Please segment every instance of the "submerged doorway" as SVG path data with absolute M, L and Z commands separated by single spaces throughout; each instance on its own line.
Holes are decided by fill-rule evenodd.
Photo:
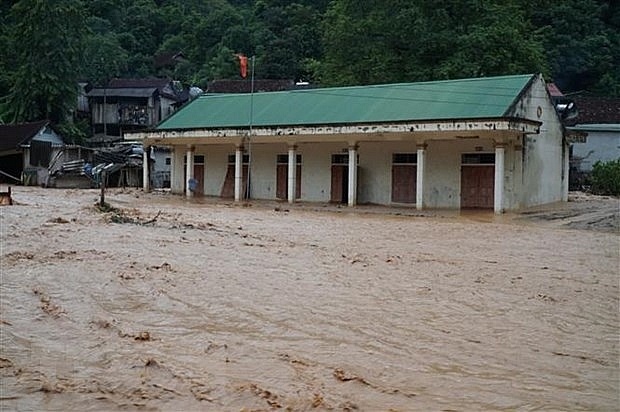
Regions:
M 220 196 L 222 198 L 234 198 L 235 194 L 235 154 L 228 155 L 228 164 L 227 171 L 224 182 L 221 189 Z M 243 199 L 247 199 L 249 190 L 247 183 L 248 174 L 249 156 L 248 154 L 243 154 L 242 167 L 242 186 L 241 191 Z
M 461 208 L 493 209 L 494 205 L 495 164 L 495 154 L 491 153 L 477 153 L 473 154 L 462 154 L 461 179 Z
M 331 185 L 330 202 L 335 203 L 348 203 L 348 169 L 349 158 L 348 154 L 332 154 L 331 179 Z
M 288 199 L 288 154 L 277 155 L 276 186 L 276 198 L 281 199 Z M 296 180 L 295 199 L 299 199 L 301 196 L 301 165 L 302 159 L 301 154 L 296 154 Z
M 205 159 L 205 155 L 194 155 L 193 177 L 196 181 L 196 186 L 194 190 L 194 194 L 200 196 L 204 195 L 204 181 Z M 187 176 L 187 167 L 186 169 L 187 161 L 187 156 L 184 156 L 184 182 L 186 182 L 190 177 Z
M 395 203 L 416 203 L 417 170 L 417 153 L 394 153 L 392 156 L 392 193 L 391 200 Z

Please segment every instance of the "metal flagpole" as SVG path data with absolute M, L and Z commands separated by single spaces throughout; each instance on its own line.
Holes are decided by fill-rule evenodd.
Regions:
M 250 98 L 249 121 L 249 125 L 248 148 L 248 174 L 246 184 L 246 195 L 247 199 L 250 199 L 250 191 L 252 156 L 251 145 L 253 129 L 253 106 L 254 84 L 254 76 L 255 60 L 255 56 L 251 56 L 251 93 Z

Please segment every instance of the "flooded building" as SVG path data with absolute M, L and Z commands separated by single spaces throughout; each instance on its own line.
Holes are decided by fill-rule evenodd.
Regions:
M 505 76 L 428 82 L 235 94 L 204 94 L 151 130 L 128 134 L 125 139 L 142 141 L 145 146 L 166 146 L 170 148 L 171 191 L 179 194 L 229 197 L 239 201 L 245 198 L 342 203 L 352 206 L 361 203 L 388 205 L 410 205 L 417 208 L 483 208 L 498 212 L 565 200 L 568 194 L 568 147 L 561 122 L 541 75 Z

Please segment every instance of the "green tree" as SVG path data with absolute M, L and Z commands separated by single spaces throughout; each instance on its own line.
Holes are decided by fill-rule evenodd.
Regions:
M 82 41 L 85 31 L 85 19 L 81 0 L 20 0 L 11 8 L 10 17 L 12 22 L 9 43 L 15 52 L 15 70 L 10 73 L 11 84 L 7 95 L 2 98 L 0 109 L 5 122 L 18 122 L 48 119 L 57 124 L 66 121 L 75 106 L 77 94 L 77 85 Z
M 121 46 L 117 35 L 111 31 L 106 34 L 100 34 L 92 33 L 85 37 L 83 44 L 82 61 L 80 65 L 80 79 L 87 80 L 96 85 L 103 85 L 112 78 L 118 77 L 127 72 L 128 66 L 128 54 Z
M 620 96 L 620 6 L 615 2 L 596 0 L 565 0 L 560 2 L 551 0 L 540 0 L 536 5 L 530 4 L 531 20 L 536 27 L 544 30 L 543 42 L 552 71 L 553 80 L 566 92 L 588 90 Z
M 295 2 L 294 3 L 273 1 L 271 5 L 264 3 L 255 7 L 256 23 L 257 30 L 253 31 L 252 39 L 257 53 L 257 73 L 263 77 L 279 79 L 312 80 L 312 74 L 304 64 L 307 60 L 320 58 L 322 49 L 321 45 L 319 25 L 321 17 L 317 9 L 311 6 Z
M 0 96 L 4 96 L 8 94 L 11 82 L 10 75 L 10 68 L 15 67 L 15 53 L 13 48 L 12 48 L 10 35 L 11 31 L 9 27 L 9 15 L 11 4 L 11 2 L 0 2 Z M 0 124 L 2 124 L 2 114 L 0 111 Z
M 520 6 L 507 2 L 500 4 L 489 4 L 479 11 L 478 17 L 473 19 L 466 23 L 461 25 L 464 29 L 457 32 L 454 38 L 454 50 L 443 59 L 434 70 L 436 78 L 446 78 L 473 77 L 542 72 L 548 74 L 548 69 L 541 34 L 536 32 Z
M 430 1 L 395 0 L 358 2 L 351 0 L 334 0 L 326 14 L 324 22 L 324 40 L 325 54 L 323 62 L 324 82 L 331 84 L 350 84 L 429 80 L 463 77 L 545 71 L 546 63 L 542 40 L 518 5 L 511 2 L 500 2 L 488 0 Z

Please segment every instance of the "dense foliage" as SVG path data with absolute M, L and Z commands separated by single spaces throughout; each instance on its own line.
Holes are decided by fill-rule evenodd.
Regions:
M 620 196 L 620 159 L 616 159 L 618 160 L 605 162 L 598 161 L 594 164 L 591 177 L 592 185 L 592 191 L 597 194 L 611 195 Z
M 220 0 L 3 0 L 0 5 L 0 118 L 6 122 L 34 120 L 46 117 L 60 123 L 70 112 L 78 78 L 98 85 L 114 77 L 166 76 L 204 88 L 209 80 L 239 77 L 236 53 L 256 56 L 255 71 L 257 78 L 305 80 L 324 85 L 340 85 L 419 81 L 465 77 L 541 72 L 566 92 L 585 90 L 602 94 L 620 95 L 620 2 L 594 0 Z M 182 52 L 186 60 L 173 66 L 156 66 L 154 57 L 171 52 Z

